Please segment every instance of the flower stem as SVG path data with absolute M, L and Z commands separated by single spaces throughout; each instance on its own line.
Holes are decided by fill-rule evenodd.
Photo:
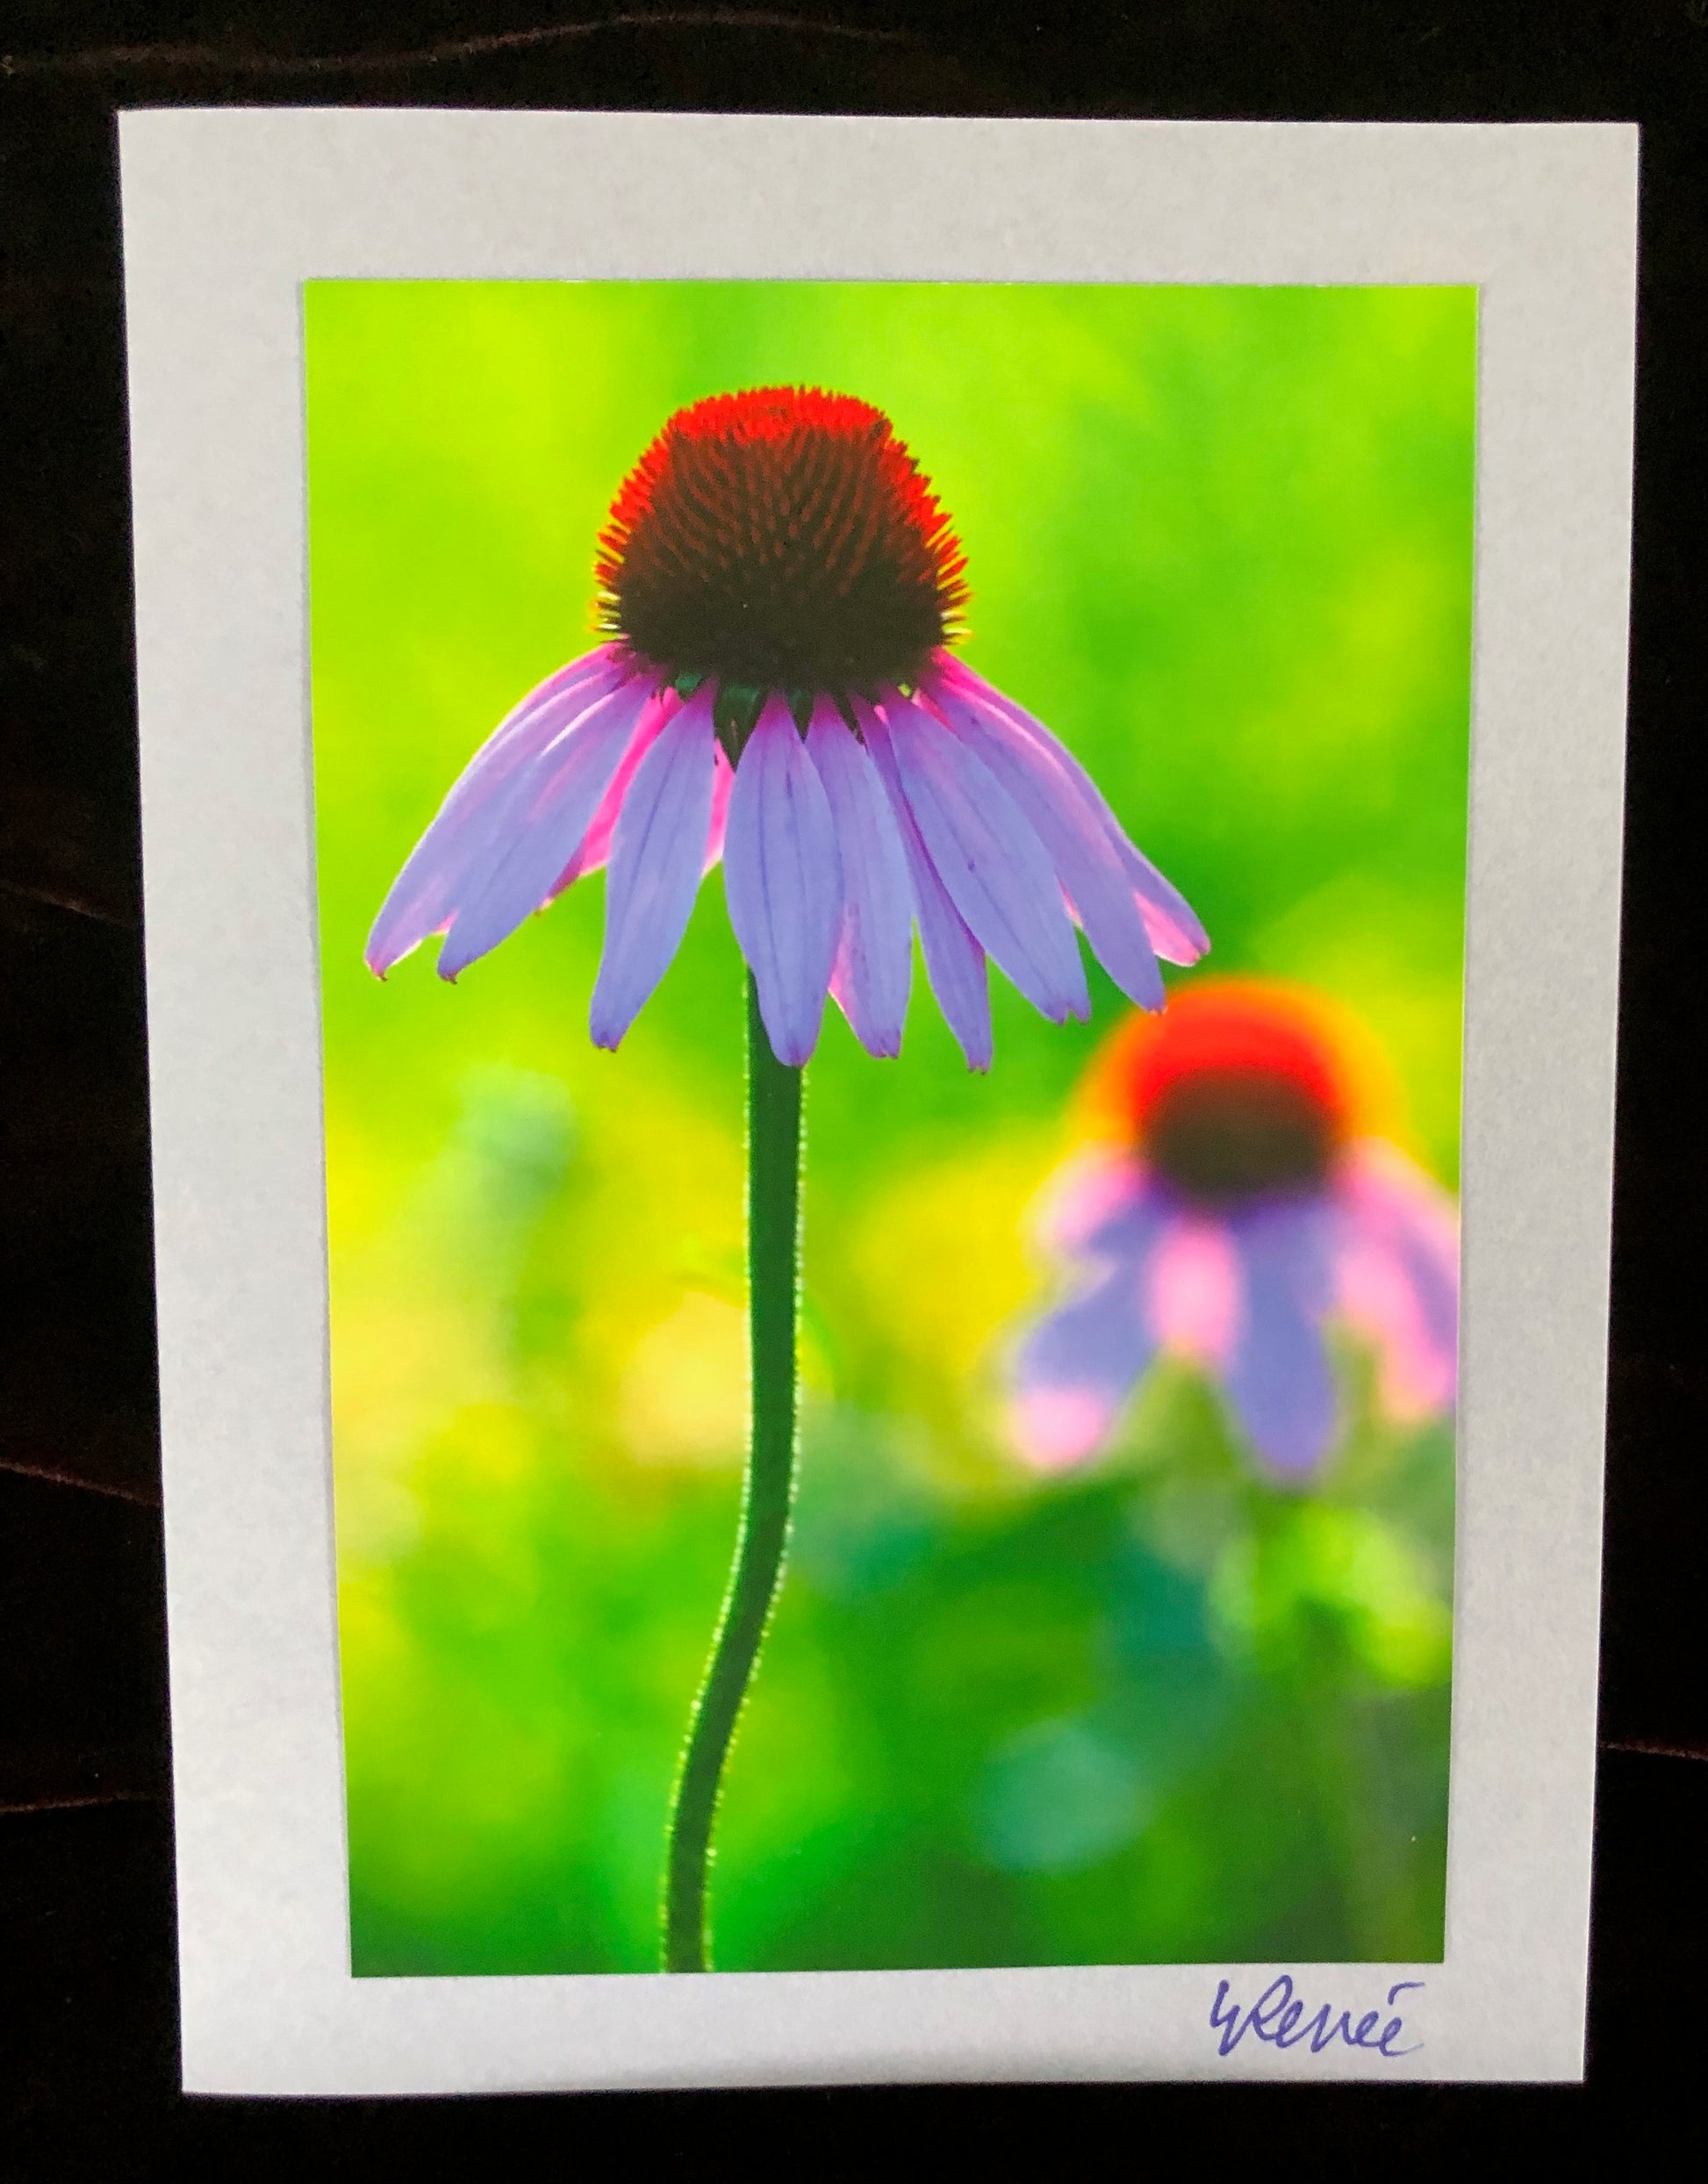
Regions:
M 709 1966 L 707 1890 L 711 1841 L 722 1773 L 780 1582 L 794 1490 L 796 1445 L 796 1330 L 799 1268 L 802 1069 L 776 1060 L 760 1013 L 751 975 L 748 981 L 748 1220 L 751 1402 L 750 1451 L 734 1561 L 707 1670 L 693 1711 L 667 1833 L 663 1953 L 665 1972 L 703 1972 Z

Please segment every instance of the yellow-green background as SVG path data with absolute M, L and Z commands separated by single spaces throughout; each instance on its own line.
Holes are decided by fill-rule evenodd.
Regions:
M 361 965 L 364 933 L 397 868 L 471 751 L 521 691 L 589 642 L 592 545 L 615 485 L 673 407 L 710 392 L 779 380 L 823 383 L 885 406 L 951 510 L 970 560 L 972 663 L 1048 720 L 1089 764 L 1135 837 L 1188 893 L 1214 937 L 1212 965 L 1312 981 L 1358 1007 L 1386 1044 L 1409 1093 L 1412 1150 L 1450 1185 L 1456 1168 L 1473 525 L 1474 291 L 315 282 L 306 292 L 314 750 L 325 1037 L 339 1576 L 355 1969 L 362 1974 L 650 1969 L 667 1789 L 732 1543 L 743 1426 L 741 970 L 714 876 L 670 974 L 615 1058 L 586 1040 L 603 883 L 584 883 L 449 988 L 424 949 L 380 984 Z M 1438 1954 L 1444 1889 L 1453 1466 L 1446 1427 L 1402 1436 L 1370 1419 L 1358 1353 L 1342 1356 L 1362 1422 L 1314 1494 L 1288 1498 L 1256 1484 L 1207 1391 L 1178 1374 L 1151 1383 L 1110 1459 L 1073 1479 L 1037 1482 L 1001 1446 L 993 1360 L 1047 1279 L 1022 1241 L 1022 1213 L 1066 1141 L 1063 1104 L 1120 1000 L 1095 970 L 1091 1025 L 1049 1028 L 995 978 L 995 1068 L 967 1074 L 919 978 L 902 1060 L 868 1059 L 832 1010 L 808 1077 L 804 1444 L 797 1544 L 727 1785 L 714 1880 L 716 1963 L 728 1969 Z

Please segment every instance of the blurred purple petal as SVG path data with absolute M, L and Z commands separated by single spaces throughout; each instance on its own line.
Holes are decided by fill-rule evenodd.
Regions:
M 1198 960 L 1210 946 L 1203 927 L 1182 895 L 1134 845 L 1094 779 L 1067 746 L 1024 709 L 945 650 L 933 654 L 935 678 L 1004 715 L 1040 751 L 1052 758 L 1080 792 L 1104 826 L 1129 876 L 1155 952 L 1171 963 L 1189 964 Z
M 649 678 L 631 680 L 594 703 L 533 763 L 505 804 L 500 823 L 481 870 L 470 875 L 477 883 L 457 906 L 439 959 L 439 973 L 449 980 L 499 944 L 544 903 L 554 881 L 578 849 L 628 746 L 653 699 Z
M 1160 1232 L 1154 1216 L 1144 1239 L 1086 1290 L 1038 1321 L 1027 1334 L 1014 1361 L 1008 1429 L 1023 1454 L 1040 1469 L 1059 1469 L 1089 1458 L 1110 1437 L 1130 1396 L 1154 1354 L 1157 1343 L 1145 1311 L 1144 1285 L 1149 1247 Z
M 1035 1207 L 1031 1225 L 1039 1245 L 1058 1255 L 1107 1259 L 1133 1247 L 1150 1231 L 1153 1188 L 1146 1167 L 1122 1146 L 1094 1144 L 1072 1157 L 1052 1175 Z
M 992 1066 L 993 1042 L 985 953 L 948 895 L 920 836 L 901 788 L 886 727 L 874 709 L 858 698 L 851 701 L 865 744 L 886 789 L 908 862 L 922 950 L 934 995 L 970 1068 L 983 1072 Z
M 889 742 L 904 797 L 936 870 L 969 930 L 1023 995 L 1051 1022 L 1089 1017 L 1090 1002 L 1078 945 L 1052 866 L 1037 834 L 980 758 L 951 733 L 937 715 L 887 689 L 881 708 L 891 731 Z
M 707 687 L 690 699 L 642 759 L 617 819 L 607 877 L 604 945 L 590 1009 L 590 1032 L 595 1045 L 614 1050 L 669 966 L 685 930 L 701 878 L 712 804 L 715 745 L 710 689 Z
M 1163 1347 L 1213 1370 L 1225 1367 L 1240 1323 L 1244 1281 L 1240 1257 L 1227 1223 L 1211 1215 L 1183 1211 L 1172 1224 L 1152 1255 L 1147 1290 L 1149 1318 Z
M 607 644 L 563 668 L 531 692 L 499 725 L 463 769 L 391 885 L 370 931 L 363 955 L 370 967 L 381 975 L 434 931 L 442 930 L 459 907 L 481 886 L 506 850 L 505 826 L 535 765 L 562 734 L 612 691 L 643 672 L 627 651 Z
M 1334 1216 L 1325 1201 L 1316 1195 L 1241 1213 L 1229 1222 L 1244 1281 L 1238 1331 L 1223 1376 L 1224 1387 L 1255 1451 L 1272 1471 L 1295 1483 L 1309 1476 L 1329 1455 L 1338 1423 L 1338 1395 L 1321 1325 L 1333 1298 Z
M 841 923 L 843 898 L 836 827 L 822 783 L 784 700 L 769 698 L 737 763 L 729 800 L 723 864 L 729 920 L 755 980 L 762 1015 L 776 1058 L 793 1067 L 806 1063 L 817 1041 Z
M 860 1042 L 874 1055 L 894 1057 L 900 1052 L 910 990 L 914 901 L 904 848 L 885 790 L 871 757 L 830 700 L 820 699 L 814 709 L 806 745 L 825 789 L 836 831 L 843 882 L 843 914 L 830 988 Z
M 1392 1147 L 1368 1142 L 1348 1149 L 1334 1189 L 1342 1213 L 1342 1243 L 1337 1271 L 1338 1307 L 1374 1345 L 1381 1356 L 1383 1404 L 1397 1418 L 1411 1420 L 1450 1406 L 1456 1392 L 1458 1325 L 1458 1232 L 1452 1200 Z
M 1456 1211 L 1451 1196 L 1393 1146 L 1368 1141 L 1354 1148 L 1346 1163 L 1346 1178 L 1367 1218 L 1377 1219 L 1393 1239 L 1416 1289 L 1431 1338 L 1445 1351 L 1455 1351 L 1458 1337 L 1460 1239 Z
M 1096 955 L 1123 993 L 1142 1008 L 1159 1010 L 1166 998 L 1157 959 L 1130 878 L 1102 818 L 1054 758 L 1003 713 L 936 677 L 924 680 L 921 689 L 961 743 L 980 758 L 1036 830 Z

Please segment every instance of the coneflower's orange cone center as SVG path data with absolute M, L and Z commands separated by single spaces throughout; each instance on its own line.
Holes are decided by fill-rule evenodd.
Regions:
M 1305 1189 L 1323 1180 L 1353 1124 L 1353 1089 L 1349 1071 L 1321 1014 L 1298 995 L 1256 981 L 1230 980 L 1187 988 L 1171 996 L 1166 1013 L 1123 1026 L 1096 1067 L 1094 1097 L 1108 1118 L 1136 1144 L 1157 1174 L 1193 1202 L 1220 1205 L 1269 1193 Z

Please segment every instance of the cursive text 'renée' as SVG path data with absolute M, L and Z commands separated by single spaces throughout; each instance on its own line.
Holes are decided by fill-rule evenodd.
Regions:
M 1230 1980 L 1221 1979 L 1209 2013 L 1210 2029 L 1220 2035 L 1219 2051 L 1224 2058 L 1232 2053 L 1247 2034 L 1282 2050 L 1308 2043 L 1310 2053 L 1318 2054 L 1338 2043 L 1392 2059 L 1417 2051 L 1424 2042 L 1398 2044 L 1404 2034 L 1403 2018 L 1396 2013 L 1383 2022 L 1381 2010 L 1370 2010 L 1353 2022 L 1349 2008 L 1335 2015 L 1332 2003 L 1324 2001 L 1307 2017 L 1307 2004 L 1296 1996 L 1292 1975 L 1280 1974 L 1248 2008 L 1230 1998 Z M 1422 1980 L 1401 1980 L 1389 1988 L 1386 2000 L 1390 2011 L 1400 1992 L 1423 1987 Z

